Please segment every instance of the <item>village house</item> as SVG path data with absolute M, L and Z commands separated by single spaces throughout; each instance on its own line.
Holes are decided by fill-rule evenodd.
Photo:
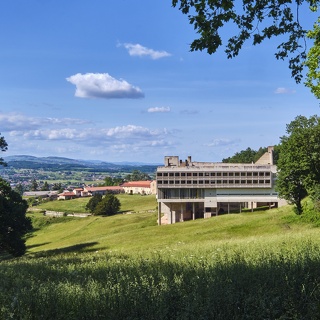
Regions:
M 275 184 L 277 168 L 273 162 L 273 147 L 269 147 L 267 152 L 255 163 L 249 164 L 197 162 L 191 160 L 191 157 L 184 161 L 179 160 L 179 156 L 166 156 L 164 159 L 164 166 L 158 167 L 156 175 L 157 183 L 158 223 L 166 223 L 170 224 L 198 218 L 208 218 L 222 213 L 239 212 L 244 208 L 254 209 L 261 206 L 276 207 L 287 204 L 285 200 L 279 198 L 278 194 L 275 190 Z
M 101 195 L 105 195 L 108 193 L 123 193 L 124 191 L 124 189 L 120 186 L 112 186 L 94 187 L 88 187 L 88 186 L 83 188 L 83 191 L 81 191 L 81 196 L 83 197 L 92 196 L 100 194 Z
M 156 194 L 156 181 L 154 180 L 152 181 L 132 181 L 126 182 L 121 185 L 121 187 L 123 187 L 125 193 L 130 194 L 138 194 L 145 195 Z
M 63 193 L 58 194 L 58 200 L 68 200 L 77 198 L 77 196 L 74 192 L 70 191 L 66 191 L 68 190 L 64 191 Z

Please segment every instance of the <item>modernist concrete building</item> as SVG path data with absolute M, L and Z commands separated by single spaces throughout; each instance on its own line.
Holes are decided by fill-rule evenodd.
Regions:
M 228 213 L 233 211 L 240 212 L 244 208 L 252 209 L 261 206 L 277 207 L 287 203 L 283 200 L 278 198 L 278 194 L 275 190 L 276 173 L 277 169 L 273 162 L 273 147 L 269 147 L 267 152 L 255 163 L 249 164 L 221 163 L 197 162 L 192 161 L 190 156 L 186 161 L 180 161 L 178 156 L 166 156 L 164 160 L 164 166 L 157 168 L 156 178 L 157 182 L 158 220 L 158 224 L 170 224 L 198 218 L 207 218 L 220 213 Z

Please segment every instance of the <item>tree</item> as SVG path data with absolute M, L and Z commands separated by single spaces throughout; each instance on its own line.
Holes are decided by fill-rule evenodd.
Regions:
M 24 254 L 26 250 L 26 247 L 24 237 L 26 233 L 32 229 L 31 220 L 25 215 L 28 207 L 27 202 L 16 192 L 12 190 L 8 182 L 0 178 L 0 253 L 9 253 L 15 256 L 20 256 Z
M 277 190 L 280 196 L 296 206 L 296 212 L 301 215 L 302 211 L 301 201 L 307 194 L 313 197 L 317 197 L 316 193 L 318 192 L 320 183 L 320 118 L 315 115 L 308 118 L 301 116 L 297 116 L 294 121 L 287 125 L 286 133 L 289 135 L 281 137 L 280 150 L 280 154 L 278 162 L 278 167 Z
M 3 153 L 4 152 L 6 151 L 8 146 L 6 141 L 5 140 L 3 136 L 0 136 L 0 149 Z M 0 165 L 4 166 L 8 165 L 4 162 L 3 158 L 0 158 Z
M 93 196 L 92 196 L 88 202 L 85 208 L 91 213 L 93 213 L 95 209 L 98 204 L 102 199 L 102 195 L 101 194 L 97 194 Z
M 223 43 L 221 31 L 225 25 L 228 25 L 227 31 L 237 29 L 234 34 L 229 35 L 226 46 L 225 51 L 228 58 L 232 58 L 238 55 L 243 46 L 247 40 L 251 39 L 253 45 L 261 44 L 265 39 L 280 36 L 282 40 L 287 35 L 287 39 L 279 44 L 275 55 L 277 59 L 289 59 L 289 66 L 293 78 L 298 84 L 302 79 L 302 72 L 305 65 L 308 69 L 306 85 L 310 87 L 312 92 L 320 99 L 319 84 L 320 77 L 319 66 L 319 50 L 320 34 L 319 19 L 315 24 L 313 30 L 305 30 L 300 23 L 299 14 L 302 5 L 309 6 L 310 12 L 316 12 L 320 3 L 320 0 L 297 0 L 293 2 L 292 0 L 268 0 L 256 1 L 242 0 L 242 3 L 231 0 L 172 0 L 173 8 L 179 4 L 179 9 L 184 14 L 188 15 L 189 22 L 200 36 L 191 43 L 191 51 L 201 50 L 206 50 L 210 54 L 214 54 Z M 306 38 L 315 42 L 307 55 Z
M 142 172 L 138 170 L 133 170 L 132 173 L 127 175 L 124 179 L 127 181 L 144 181 L 151 180 L 151 177 L 146 173 Z
M 94 215 L 101 215 L 110 216 L 115 214 L 119 211 L 121 206 L 120 202 L 118 198 L 112 194 L 108 194 L 103 197 L 103 198 L 97 205 L 94 210 Z
M 226 158 L 221 160 L 224 163 L 254 163 L 269 149 L 266 147 L 261 147 L 257 150 L 259 151 L 254 150 L 249 147 L 247 149 L 236 153 L 231 157 Z M 273 155 L 274 164 L 276 164 L 279 156 L 279 146 L 274 146 L 274 150 Z
M 20 183 L 16 185 L 14 189 L 14 191 L 21 195 L 22 197 L 24 190 L 24 188 L 22 184 Z
M 47 181 L 46 180 L 41 188 L 41 191 L 49 191 L 49 185 Z
M 35 180 L 37 179 L 33 179 L 31 183 L 30 190 L 33 191 L 37 191 L 39 186 L 37 181 Z

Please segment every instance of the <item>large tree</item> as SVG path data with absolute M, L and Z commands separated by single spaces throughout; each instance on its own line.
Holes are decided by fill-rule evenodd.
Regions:
M 301 116 L 297 116 L 294 121 L 287 125 L 286 131 L 288 135 L 281 137 L 279 160 L 277 164 L 278 168 L 277 189 L 280 196 L 296 206 L 297 213 L 301 215 L 302 211 L 301 201 L 308 193 L 311 197 L 316 198 L 316 194 L 320 184 L 320 118 L 315 115 L 308 118 Z
M 103 198 L 97 205 L 94 210 L 94 215 L 103 215 L 108 216 L 115 215 L 120 209 L 121 204 L 118 198 L 112 194 L 106 194 Z
M 26 217 L 26 213 L 28 206 L 26 201 L 16 192 L 12 190 L 9 184 L 0 177 L 0 254 L 6 252 L 16 256 L 20 256 L 24 254 L 26 250 L 26 247 L 24 237 L 27 232 L 31 230 L 32 227 L 30 219 Z
M 200 36 L 191 43 L 191 51 L 205 50 L 210 54 L 215 53 L 219 47 L 223 45 L 222 28 L 226 33 L 233 32 L 227 36 L 225 50 L 228 58 L 232 58 L 238 55 L 244 44 L 247 40 L 251 39 L 253 45 L 261 44 L 265 39 L 280 36 L 281 40 L 277 47 L 276 58 L 281 60 L 288 59 L 292 76 L 298 84 L 303 78 L 302 72 L 305 65 L 308 70 L 305 83 L 318 98 L 320 98 L 320 69 L 319 52 L 320 32 L 319 19 L 315 23 L 312 31 L 304 29 L 300 22 L 299 16 L 302 6 L 307 6 L 310 14 L 317 11 L 320 0 L 314 0 L 244 0 L 240 1 L 228 0 L 172 0 L 172 5 L 179 8 L 184 14 L 188 15 L 189 22 Z M 306 38 L 313 42 L 311 49 L 307 52 Z

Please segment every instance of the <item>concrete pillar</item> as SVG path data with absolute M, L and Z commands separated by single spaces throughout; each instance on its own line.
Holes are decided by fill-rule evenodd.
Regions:
M 192 217 L 193 220 L 195 220 L 195 204 L 193 201 L 193 205 L 192 203 L 193 206 Z
M 228 215 L 230 212 L 230 204 L 228 202 Z
M 184 220 L 184 215 L 183 204 L 181 204 L 180 207 L 180 222 L 183 222 Z
M 161 202 L 158 202 L 158 225 L 161 225 Z
M 241 214 L 242 210 L 242 206 L 240 201 L 240 206 L 239 211 Z

